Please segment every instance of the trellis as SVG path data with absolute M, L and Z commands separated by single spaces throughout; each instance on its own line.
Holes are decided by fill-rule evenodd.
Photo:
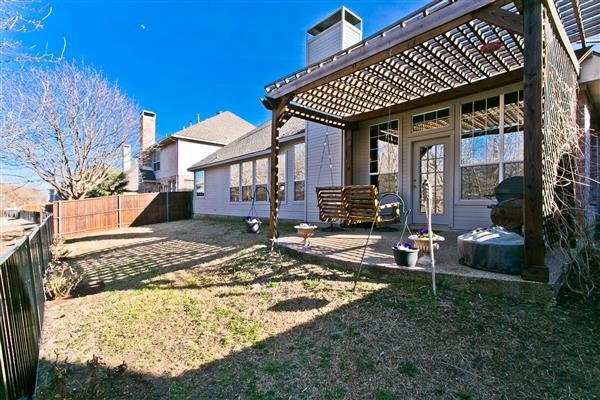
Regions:
M 550 247 L 557 245 L 570 245 L 573 239 L 575 221 L 573 213 L 576 206 L 576 157 L 579 153 L 580 135 L 576 122 L 577 92 L 577 72 L 573 66 L 563 45 L 555 33 L 545 11 L 544 15 L 542 80 L 543 85 L 542 160 L 543 208 L 545 242 Z

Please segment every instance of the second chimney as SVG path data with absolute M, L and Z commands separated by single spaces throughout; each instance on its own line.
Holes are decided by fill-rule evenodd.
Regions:
M 131 146 L 129 145 L 125 145 L 124 144 L 123 149 L 122 169 L 124 173 L 128 171 L 131 167 Z
M 140 126 L 140 150 L 142 151 L 146 149 L 155 143 L 156 123 L 156 114 L 151 111 L 144 110 L 141 115 Z

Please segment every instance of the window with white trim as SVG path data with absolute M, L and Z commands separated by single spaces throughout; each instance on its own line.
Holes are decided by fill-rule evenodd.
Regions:
M 286 169 L 287 165 L 286 164 L 286 152 L 281 152 L 278 157 L 278 198 L 280 203 L 284 203 L 286 200 L 286 176 L 287 178 Z
M 267 201 L 268 197 L 267 193 L 268 173 L 268 159 L 266 158 L 255 160 L 254 165 L 255 187 L 253 194 L 255 193 L 256 197 L 256 201 Z
M 398 163 L 399 121 L 395 120 L 380 124 L 370 126 L 370 160 L 369 164 L 370 180 L 370 184 L 377 186 L 380 193 L 392 192 L 396 192 L 398 187 Z
M 523 175 L 523 91 L 517 91 L 462 104 L 461 111 L 460 165 L 461 173 L 461 199 L 484 199 L 493 196 L 494 189 L 499 182 L 511 176 Z
M 294 201 L 303 201 L 305 198 L 305 143 L 299 143 L 294 146 Z
M 230 176 L 229 174 L 230 181 L 229 188 L 230 194 L 230 202 L 240 202 L 240 164 L 234 164 L 230 166 Z
M 160 169 L 160 151 L 161 150 L 157 149 L 152 153 L 152 163 L 153 171 L 159 171 Z
M 205 171 L 195 171 L 194 174 L 194 186 L 195 192 L 197 197 L 205 197 Z
M 252 174 L 253 166 L 252 168 L 253 162 L 251 161 L 246 161 L 241 164 L 241 181 L 242 201 L 251 201 L 253 193 L 253 178 Z
M 412 120 L 412 131 L 416 133 L 421 132 L 428 130 L 442 128 L 450 126 L 450 108 L 444 108 L 437 110 L 431 111 L 421 114 L 413 115 Z

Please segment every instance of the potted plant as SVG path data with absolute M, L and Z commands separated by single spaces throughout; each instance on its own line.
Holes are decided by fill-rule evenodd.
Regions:
M 260 232 L 260 228 L 261 222 L 260 220 L 254 217 L 249 216 L 244 219 L 244 220 L 246 224 L 246 231 L 249 233 L 254 233 L 256 234 Z
M 412 235 L 407 238 L 413 241 L 415 247 L 424 252 L 431 252 L 429 247 L 430 243 L 430 236 L 433 243 L 433 249 L 436 250 L 440 247 L 438 242 L 444 241 L 446 239 L 444 237 L 439 235 L 432 231 L 431 234 L 426 228 L 420 228 L 417 233 Z
M 314 234 L 317 227 L 318 226 L 306 223 L 302 223 L 293 227 L 297 230 L 297 235 L 303 239 L 303 246 L 306 247 L 310 246 L 310 239 Z
M 398 266 L 410 267 L 414 267 L 417 262 L 419 249 L 414 247 L 409 243 L 405 243 L 399 242 L 394 246 L 392 247 L 395 261 Z

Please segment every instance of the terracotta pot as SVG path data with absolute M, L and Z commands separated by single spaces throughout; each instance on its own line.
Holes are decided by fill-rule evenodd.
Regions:
M 416 235 L 412 235 L 407 238 L 413 241 L 414 247 L 420 250 L 425 253 L 430 253 L 429 243 L 430 241 L 428 237 L 421 238 Z M 439 242 L 445 241 L 445 238 L 439 235 L 433 236 L 433 242 L 434 250 L 439 249 Z
M 303 238 L 303 245 L 306 247 L 310 246 L 310 237 L 312 237 L 317 227 L 316 225 L 297 225 L 293 227 L 297 230 L 297 232 L 298 236 L 302 238 Z

